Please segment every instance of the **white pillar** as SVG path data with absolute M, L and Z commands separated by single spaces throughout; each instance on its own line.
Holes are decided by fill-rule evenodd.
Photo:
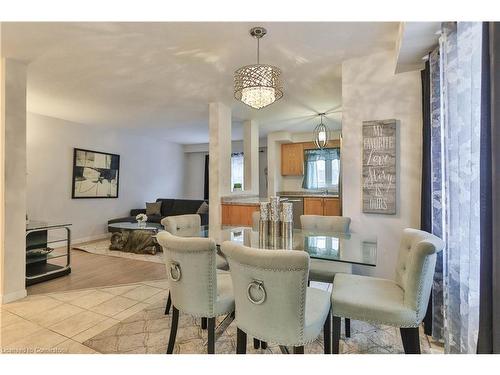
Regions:
M 231 175 L 231 112 L 230 108 L 223 104 L 218 102 L 209 104 L 209 223 L 211 227 L 218 227 L 221 223 L 221 197 L 229 195 L 231 191 L 230 187 Z
M 0 107 L 1 115 L 0 138 L 0 207 L 0 295 L 1 303 L 7 303 L 26 296 L 25 281 L 26 252 L 25 247 L 26 183 L 26 65 L 16 61 L 2 58 L 0 62 Z
M 268 196 L 275 196 L 277 192 L 281 190 L 281 143 L 290 143 L 292 140 L 291 133 L 284 131 L 269 133 L 267 142 L 268 146 L 267 154 L 268 160 Z
M 244 156 L 244 187 L 245 193 L 255 194 L 259 195 L 259 127 L 257 122 L 252 120 L 244 121 L 244 136 L 243 140 Z

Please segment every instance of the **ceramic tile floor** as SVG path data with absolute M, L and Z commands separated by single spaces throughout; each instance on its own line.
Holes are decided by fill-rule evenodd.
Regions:
M 152 281 L 127 285 L 89 289 L 59 293 L 54 293 L 30 296 L 18 302 L 2 305 L 0 311 L 0 353 L 98 353 L 82 343 L 126 319 L 142 311 L 151 304 L 165 299 L 168 293 L 167 281 Z
M 108 353 L 165 353 L 170 325 L 170 316 L 163 315 L 168 289 L 167 281 L 152 281 L 133 284 L 30 296 L 18 302 L 2 305 L 0 311 L 0 353 L 69 353 L 73 354 Z M 340 340 L 342 353 L 402 353 L 398 330 L 392 327 L 371 325 L 363 322 L 352 321 L 352 338 Z M 175 350 L 176 353 L 206 353 L 206 331 L 200 329 L 199 322 L 188 316 L 181 314 Z M 216 353 L 234 353 L 236 327 L 232 323 L 216 344 Z M 442 348 L 430 342 L 426 336 L 421 334 L 421 350 L 426 353 L 442 353 Z M 267 350 L 254 350 L 249 337 L 248 353 L 279 353 L 278 347 L 271 344 Z M 307 353 L 322 353 L 322 337 L 305 349 Z M 317 284 L 316 287 L 324 288 L 326 284 Z

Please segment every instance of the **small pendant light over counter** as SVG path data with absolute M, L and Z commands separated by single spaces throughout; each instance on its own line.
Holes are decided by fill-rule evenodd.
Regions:
M 315 127 L 313 135 L 314 137 L 314 142 L 317 148 L 322 150 L 323 149 L 328 145 L 329 138 L 330 138 L 329 134 L 329 130 L 327 126 L 323 124 L 323 117 L 326 113 L 321 113 L 319 114 L 320 118 L 320 124 L 319 124 Z

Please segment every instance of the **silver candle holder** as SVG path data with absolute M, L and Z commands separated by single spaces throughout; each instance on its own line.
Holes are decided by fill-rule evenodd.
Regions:
M 280 237 L 280 198 L 276 196 L 272 196 L 270 199 L 270 223 L 269 234 L 271 241 L 275 241 L 273 239 Z
M 261 202 L 260 207 L 259 232 L 259 243 L 260 247 L 268 247 L 272 249 L 291 249 L 293 240 L 293 204 L 290 202 L 286 202 L 280 203 L 280 198 L 275 196 L 269 198 L 269 202 Z
M 265 247 L 268 242 L 269 228 L 270 208 L 270 204 L 267 202 L 261 202 L 260 205 L 259 231 L 259 243 L 260 247 Z
M 283 202 L 281 205 L 281 235 L 284 247 L 289 248 L 289 244 L 293 238 L 293 204 L 290 202 Z M 286 243 L 286 247 L 285 246 Z

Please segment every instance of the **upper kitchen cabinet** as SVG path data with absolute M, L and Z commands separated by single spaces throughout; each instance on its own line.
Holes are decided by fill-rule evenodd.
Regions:
M 304 161 L 304 149 L 302 143 L 291 143 L 287 144 L 281 144 L 281 174 L 284 176 L 299 176 L 303 175 Z

